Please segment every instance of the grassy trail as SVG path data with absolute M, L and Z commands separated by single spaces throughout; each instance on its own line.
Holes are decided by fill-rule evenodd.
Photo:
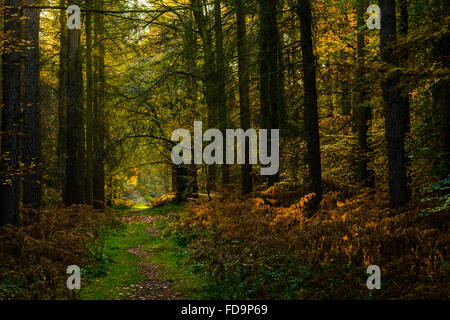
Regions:
M 206 298 L 204 294 L 206 286 L 205 278 L 199 273 L 195 273 L 195 267 L 186 263 L 190 255 L 189 251 L 178 244 L 175 236 L 171 234 L 168 221 L 171 215 L 182 209 L 182 207 L 171 205 L 162 208 L 152 209 L 135 209 L 122 210 L 115 213 L 120 217 L 122 224 L 117 228 L 101 231 L 104 242 L 103 248 L 94 248 L 101 261 L 100 266 L 93 268 L 84 268 L 82 274 L 87 279 L 87 283 L 81 290 L 80 297 L 84 300 L 115 300 L 119 299 L 154 300 L 199 299 Z

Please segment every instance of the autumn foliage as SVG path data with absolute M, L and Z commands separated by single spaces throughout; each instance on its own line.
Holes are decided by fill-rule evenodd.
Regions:
M 187 233 L 191 242 L 190 247 L 195 250 L 194 260 L 206 264 L 211 276 L 225 292 L 227 298 L 359 299 L 446 299 L 449 295 L 450 271 L 448 263 L 450 244 L 449 224 L 450 212 L 444 210 L 428 215 L 422 213 L 423 205 L 411 204 L 408 208 L 395 213 L 388 209 L 388 202 L 378 198 L 372 193 L 363 194 L 341 202 L 336 200 L 340 195 L 332 192 L 325 194 L 319 212 L 307 219 L 308 202 L 312 196 L 298 193 L 297 202 L 280 206 L 274 198 L 281 197 L 280 188 L 273 187 L 254 198 L 231 201 L 227 199 L 192 204 L 187 212 L 178 220 L 177 229 Z M 382 270 L 382 290 L 368 291 L 366 270 L 369 265 L 379 265 Z M 270 201 L 262 199 L 268 194 L 272 195 Z
M 7 226 L 0 229 L 0 300 L 7 299 L 73 299 L 77 297 L 77 292 L 67 290 L 66 283 L 66 268 L 71 265 L 76 265 L 80 267 L 97 264 L 95 252 L 89 250 L 101 241 L 99 234 L 101 227 L 115 223 L 111 216 L 99 211 L 95 211 L 87 207 L 76 208 L 43 210 L 39 213 L 26 210 L 20 219 L 24 222 L 18 227 Z

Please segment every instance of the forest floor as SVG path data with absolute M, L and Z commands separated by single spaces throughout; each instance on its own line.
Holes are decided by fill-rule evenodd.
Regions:
M 450 236 L 448 229 L 450 218 L 448 193 L 442 197 L 439 190 L 448 187 L 450 181 L 444 181 L 424 200 L 392 213 L 385 198 L 369 192 L 340 201 L 341 196 L 335 192 L 325 193 L 320 210 L 310 218 L 306 217 L 309 195 L 298 198 L 299 191 L 290 190 L 291 186 L 276 186 L 264 191 L 252 198 L 233 197 L 225 195 L 209 201 L 205 199 L 192 200 L 182 206 L 173 204 L 174 195 L 167 195 L 153 200 L 149 207 L 140 207 L 128 202 L 100 211 L 87 207 L 58 208 L 42 210 L 38 218 L 24 212 L 21 226 L 0 228 L 0 300 L 82 299 L 87 300 L 254 300 L 275 299 L 279 300 L 304 299 L 448 299 L 450 291 L 449 245 Z M 383 270 L 383 290 L 371 291 L 367 289 L 367 267 L 375 264 Z M 81 290 L 67 290 L 67 266 L 81 266 Z
M 93 272 L 95 277 L 81 290 L 81 299 L 110 300 L 164 300 L 197 299 L 204 298 L 203 293 L 206 282 L 193 266 L 185 262 L 189 257 L 189 253 L 186 249 L 179 246 L 173 235 L 167 232 L 170 215 L 183 208 L 175 205 L 170 205 L 162 208 L 153 209 L 141 208 L 124 209 L 114 212 L 122 222 L 121 226 L 104 232 L 104 246 L 101 250 L 102 262 L 100 266 L 100 272 Z

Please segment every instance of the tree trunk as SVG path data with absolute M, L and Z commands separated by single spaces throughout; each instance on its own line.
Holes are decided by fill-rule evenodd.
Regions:
M 441 164 L 441 178 L 443 179 L 447 178 L 450 173 L 450 102 L 449 81 L 445 79 L 441 81 L 441 126 L 440 130 Z M 442 63 L 444 68 L 449 68 L 448 53 L 448 39 L 442 43 L 446 44 L 443 49 L 442 56 Z M 450 9 L 449 0 L 443 0 L 443 18 L 448 18 Z
M 364 29 L 366 25 L 365 19 L 364 17 L 367 5 L 367 0 L 359 0 L 357 4 L 357 51 L 358 63 L 355 87 L 356 95 L 356 99 L 355 103 L 358 141 L 357 180 L 368 187 L 374 187 L 374 174 L 373 170 L 369 170 L 369 158 L 371 150 L 368 140 L 369 122 L 371 121 L 372 115 L 370 104 L 366 103 L 368 92 L 366 75 L 363 68 L 365 57 L 365 40 Z
M 66 111 L 67 101 L 66 97 L 67 89 L 67 73 L 68 63 L 67 40 L 66 11 L 61 9 L 60 16 L 60 44 L 59 61 L 58 84 L 58 123 L 57 146 L 57 162 L 59 181 L 61 185 L 61 190 L 63 202 L 67 203 L 66 183 L 65 174 L 66 150 Z M 60 0 L 60 7 L 66 7 L 66 0 Z
M 17 226 L 19 222 L 19 194 L 20 190 L 19 183 L 18 162 L 19 151 L 18 148 L 18 135 L 20 112 L 20 89 L 21 85 L 20 64 L 20 53 L 18 50 L 20 40 L 21 24 L 19 19 L 21 0 L 5 0 L 5 13 L 5 19 L 4 28 L 5 32 L 8 36 L 4 45 L 11 49 L 3 53 L 2 60 L 3 64 L 2 73 L 2 124 L 1 128 L 2 134 L 1 144 L 0 181 L 0 226 L 9 224 Z
M 247 41 L 246 20 L 246 8 L 242 0 L 236 0 L 237 30 L 238 63 L 239 73 L 239 92 L 241 129 L 245 131 L 251 128 L 250 105 L 250 100 L 249 95 L 250 91 L 249 84 L 249 53 Z M 245 195 L 249 194 L 253 191 L 252 170 L 252 166 L 250 163 L 250 143 L 246 140 L 246 149 L 247 151 L 245 164 L 242 167 L 242 194 Z
M 39 39 L 40 9 L 25 9 L 25 15 L 27 19 L 25 25 L 25 38 L 31 42 L 30 49 L 26 50 L 24 80 L 24 109 L 23 116 L 24 126 L 23 149 L 23 160 L 26 171 L 23 182 L 23 203 L 25 207 L 39 208 L 41 204 L 42 193 L 41 178 L 41 150 L 40 127 L 39 85 L 40 80 L 39 67 Z M 36 5 L 38 0 L 28 0 L 27 5 Z
M 217 89 L 216 80 L 217 74 L 215 70 L 215 59 L 212 47 L 212 36 L 208 26 L 207 19 L 203 11 L 207 5 L 201 0 L 191 0 L 192 8 L 195 20 L 200 33 L 201 40 L 202 40 L 204 56 L 203 77 L 203 81 L 205 85 L 205 93 L 208 112 L 208 128 L 215 128 L 217 124 L 217 95 L 216 93 Z M 207 186 L 210 191 L 216 191 L 216 186 L 217 174 L 216 165 L 208 165 L 207 182 Z
M 66 167 L 66 205 L 83 205 L 86 203 L 85 180 L 85 162 L 84 119 L 83 96 L 83 82 L 81 52 L 80 35 L 80 30 L 70 29 L 68 32 L 68 53 L 69 57 L 68 68 L 67 91 L 67 120 L 66 143 L 67 154 Z
M 224 137 L 226 136 L 227 122 L 227 108 L 226 85 L 226 73 L 224 57 L 224 49 L 223 44 L 224 40 L 222 22 L 221 0 L 214 0 L 215 31 L 216 41 L 216 58 L 217 90 L 216 94 L 217 100 L 219 127 Z M 225 162 L 222 166 L 222 184 L 224 187 L 230 183 L 230 174 L 229 167 Z M 225 160 L 227 148 L 224 142 L 223 152 Z
M 197 39 L 193 29 L 192 12 L 188 18 L 185 22 L 186 26 L 183 41 L 184 39 L 184 58 L 186 63 L 188 76 L 187 82 L 187 94 L 190 100 L 189 107 L 195 108 L 198 98 L 198 82 L 196 77 L 197 71 L 197 58 L 198 54 Z M 190 173 L 190 178 L 188 187 L 190 195 L 194 197 L 198 197 L 198 182 L 197 167 L 194 163 L 189 167 Z
M 402 93 L 399 84 L 399 76 L 394 74 L 382 82 L 383 96 L 386 109 L 385 117 L 389 175 L 389 182 L 390 204 L 392 208 L 397 208 L 402 207 L 408 203 L 409 198 L 408 194 L 406 168 L 405 147 L 405 114 L 402 105 Z M 381 11 L 381 20 L 380 43 L 382 60 L 393 68 L 398 64 L 398 58 L 395 57 L 393 46 L 396 41 L 396 17 L 395 0 L 380 0 L 379 3 Z
M 173 164 L 172 169 L 172 190 L 175 194 L 175 203 L 181 203 L 185 201 L 188 195 L 187 193 L 188 187 L 188 177 L 190 176 L 188 167 L 183 165 L 178 166 Z
M 301 42 L 303 62 L 304 101 L 304 115 L 305 129 L 307 137 L 307 141 L 309 172 L 311 183 L 311 191 L 317 195 L 313 204 L 313 207 L 319 204 L 322 198 L 321 162 L 320 143 L 318 119 L 317 100 L 316 70 L 314 53 L 313 53 L 312 30 L 312 24 L 311 5 L 310 0 L 298 0 L 297 5 L 297 9 L 300 20 Z
M 102 13 L 96 13 L 95 18 L 95 31 L 98 50 L 96 54 L 96 68 L 97 72 L 96 79 L 96 101 L 94 105 L 94 127 L 95 129 L 93 135 L 94 158 L 93 175 L 93 204 L 96 209 L 103 209 L 105 205 L 105 170 L 104 166 L 105 156 L 104 143 L 105 139 L 106 129 L 104 118 L 105 79 L 105 66 L 104 59 L 105 55 L 104 30 L 104 21 Z M 104 0 L 98 0 L 98 10 L 103 10 L 104 4 Z
M 280 55 L 281 51 L 280 44 L 280 38 L 277 20 L 277 1 L 269 0 L 259 0 L 260 30 L 259 40 L 260 44 L 260 91 L 261 107 L 262 127 L 265 129 L 280 129 L 280 117 L 283 106 L 282 87 L 283 87 L 281 73 L 282 68 Z M 269 186 L 279 182 L 279 174 L 272 176 L 268 178 Z M 270 146 L 272 140 L 268 138 L 268 145 Z
M 409 93 L 408 86 L 403 86 L 401 94 L 401 108 L 403 113 L 402 117 L 404 120 L 403 128 L 405 136 L 410 133 L 410 126 L 411 128 L 410 119 L 410 106 Z M 408 12 L 408 0 L 399 0 L 399 9 L 400 13 L 399 26 L 399 35 L 406 39 L 408 33 L 409 25 L 408 21 L 409 17 Z M 400 55 L 400 62 L 405 69 L 407 67 L 408 53 L 407 49 Z M 409 165 L 409 159 L 405 154 L 406 167 L 410 166 Z M 410 179 L 407 180 L 410 181 Z
M 93 205 L 93 161 L 94 157 L 93 152 L 93 133 L 94 129 L 93 118 L 93 108 L 94 104 L 93 93 L 93 77 L 92 54 L 92 16 L 91 12 L 86 12 L 86 23 L 85 25 L 86 31 L 86 88 L 87 95 L 86 97 L 86 117 L 85 115 L 86 123 L 86 162 L 87 160 L 86 169 L 86 201 L 88 205 Z M 91 0 L 86 0 L 86 6 L 90 7 Z
M 351 116 L 352 107 L 351 90 L 351 85 L 349 79 L 349 75 L 347 72 L 348 69 L 347 64 L 347 60 L 349 56 L 345 49 L 340 50 L 341 72 L 343 78 L 341 81 L 341 88 L 340 101 L 342 113 L 343 116 Z M 341 24 L 340 24 L 343 29 L 347 28 L 349 23 L 346 11 L 345 13 L 345 18 Z

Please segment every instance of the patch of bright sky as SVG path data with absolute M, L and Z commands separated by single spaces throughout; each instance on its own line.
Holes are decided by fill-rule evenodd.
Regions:
M 153 6 L 151 2 L 146 0 L 130 0 L 128 1 L 131 6 L 136 5 L 140 8 L 146 10 L 148 10 L 153 8 Z M 147 25 L 145 28 L 139 30 L 135 30 L 133 31 L 131 36 L 135 39 L 140 39 L 142 35 L 146 33 L 150 30 L 150 26 Z M 144 21 L 148 18 L 148 15 L 144 13 L 138 13 L 137 16 L 140 19 Z
M 153 5 L 149 2 L 151 1 L 143 0 L 137 0 L 133 1 L 129 1 L 135 3 L 141 8 L 145 10 L 146 9 L 152 9 Z M 144 13 L 141 13 L 137 15 L 139 18 L 145 20 L 146 16 Z
M 137 2 L 142 6 L 150 9 L 151 7 L 152 9 L 152 4 L 148 1 L 144 0 L 138 0 Z

